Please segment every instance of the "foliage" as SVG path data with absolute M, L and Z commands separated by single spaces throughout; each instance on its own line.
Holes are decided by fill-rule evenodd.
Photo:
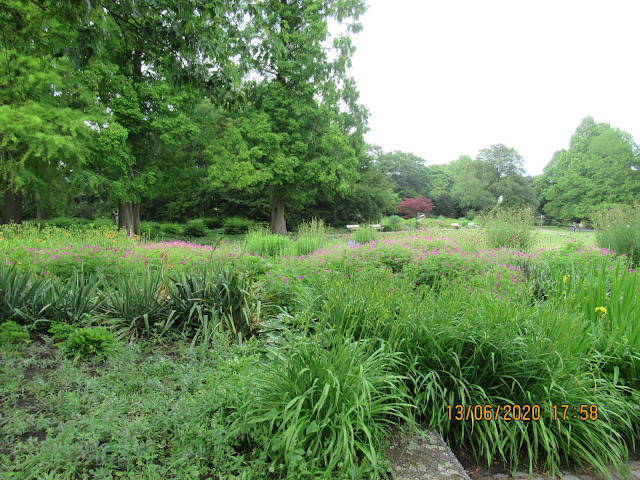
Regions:
M 486 241 L 491 248 L 511 248 L 523 251 L 529 250 L 535 244 L 534 219 L 534 210 L 529 207 L 524 208 L 499 208 L 493 213 L 480 218 L 484 231 Z
M 11 344 L 23 344 L 29 342 L 29 334 L 24 327 L 12 320 L 8 320 L 0 324 L 0 345 Z
M 115 347 L 116 341 L 113 333 L 103 327 L 85 327 L 73 331 L 68 337 L 64 343 L 64 351 L 66 356 L 75 360 L 86 360 L 99 359 L 108 355 Z
M 292 242 L 288 236 L 276 235 L 263 230 L 257 230 L 247 234 L 246 241 L 247 250 L 254 254 L 270 257 L 280 256 L 290 252 Z
M 429 193 L 430 185 L 429 170 L 424 159 L 410 153 L 396 151 L 388 153 L 382 152 L 379 149 L 374 152 L 376 165 L 383 175 L 391 180 L 393 190 L 399 197 L 404 198 L 408 197 L 413 198 L 423 197 Z
M 63 341 L 67 340 L 72 333 L 76 331 L 78 327 L 74 325 L 68 323 L 62 322 L 53 322 L 50 327 L 49 331 L 54 337 L 55 341 Z
M 402 418 L 391 412 L 359 423 L 300 402 L 300 412 L 264 383 L 279 380 L 277 392 L 298 392 L 299 402 L 329 388 L 326 399 L 346 406 L 356 398 L 333 390 L 328 371 L 308 377 L 302 366 L 340 373 L 339 384 L 360 388 L 377 375 L 392 375 L 389 401 L 356 405 L 366 417 L 368 406 L 392 405 L 400 397 L 423 423 L 440 432 L 452 445 L 465 444 L 483 462 L 503 461 L 514 469 L 519 464 L 557 474 L 561 465 L 591 466 L 605 474 L 610 464 L 619 469 L 630 446 L 639 439 L 640 334 L 636 328 L 640 294 L 638 276 L 623 256 L 570 240 L 558 248 L 523 251 L 487 248 L 485 230 L 426 230 L 384 235 L 364 245 L 342 236 L 329 237 L 324 247 L 310 255 L 261 257 L 247 254 L 242 244 L 222 241 L 213 246 L 181 242 L 142 243 L 108 229 L 72 230 L 26 225 L 1 227 L 0 260 L 5 266 L 0 272 L 2 315 L 32 330 L 59 318 L 84 325 L 111 325 L 113 332 L 133 340 L 110 353 L 108 365 L 79 365 L 53 354 L 58 347 L 37 341 L 21 347 L 20 355 L 6 355 L 0 374 L 1 395 L 0 450 L 10 452 L 12 462 L 0 462 L 0 472 L 44 477 L 54 471 L 85 475 L 98 464 L 115 471 L 189 478 L 201 476 L 264 478 L 306 478 L 348 475 L 339 464 L 331 473 L 325 470 L 333 461 L 333 447 L 316 437 L 329 438 L 344 425 L 358 424 L 353 437 L 341 440 L 360 478 L 385 473 L 378 439 L 359 434 Z M 446 408 L 456 405 L 540 405 L 540 421 L 452 419 Z M 552 405 L 598 405 L 599 420 L 554 419 Z M 342 358 L 364 365 L 378 352 L 383 359 L 363 377 Z M 65 277 L 46 273 L 55 262 L 63 262 Z M 331 453 L 307 456 L 307 447 Z M 104 444 L 119 454 L 104 457 Z M 314 415 L 328 413 L 323 425 Z M 300 447 L 280 441 L 285 435 Z
M 308 222 L 304 221 L 298 226 L 297 239 L 295 243 L 296 255 L 307 255 L 318 250 L 323 247 L 326 242 L 326 229 L 323 221 L 314 217 L 311 221 Z
M 238 427 L 241 432 L 262 447 L 273 469 L 286 471 L 287 475 L 304 474 L 318 478 L 342 478 L 346 475 L 361 478 L 377 478 L 385 470 L 381 448 L 387 427 L 407 418 L 408 405 L 402 377 L 394 373 L 402 364 L 399 356 L 388 352 L 383 348 L 375 349 L 373 342 L 342 339 L 337 339 L 329 345 L 306 341 L 296 344 L 277 355 L 257 381 L 255 396 L 241 407 Z
M 425 214 L 429 214 L 433 209 L 433 204 L 430 199 L 423 196 L 415 198 L 404 198 L 404 199 L 397 208 L 398 213 L 404 214 L 404 218 L 415 218 L 420 213 Z
M 2 265 L 0 269 L 0 318 L 8 320 L 14 320 L 24 325 L 33 326 L 41 319 L 46 317 L 50 304 L 47 300 L 47 293 L 50 284 L 46 279 L 37 277 L 30 272 L 21 272 L 16 266 L 10 267 Z
M 233 218 L 228 218 L 223 221 L 223 226 L 225 234 L 234 235 L 240 235 L 245 233 L 255 226 L 255 222 L 252 220 L 242 218 L 238 218 L 232 217 Z
M 368 227 L 368 225 L 365 225 L 360 228 L 354 231 L 351 235 L 352 240 L 358 244 L 365 244 L 373 241 L 377 239 L 378 235 L 374 230 Z
M 249 396 L 259 362 L 255 349 L 229 347 L 227 338 L 220 336 L 205 348 L 191 348 L 177 343 L 128 343 L 109 353 L 108 362 L 85 364 L 55 354 L 57 348 L 38 342 L 31 343 L 20 356 L 6 356 L 6 347 L 1 347 L 4 359 L 0 375 L 1 402 L 0 447 L 3 457 L 12 460 L 0 462 L 0 477 L 31 479 L 50 478 L 69 480 L 75 477 L 108 477 L 115 472 L 127 472 L 125 476 L 138 475 L 149 478 L 241 478 L 260 480 L 270 476 L 263 462 L 241 446 L 235 446 L 227 432 L 231 415 Z
M 531 181 L 524 177 L 523 160 L 515 149 L 509 148 L 501 143 L 479 151 L 476 160 L 472 160 L 468 157 L 459 159 L 456 165 L 450 165 L 456 172 L 451 192 L 451 196 L 464 213 L 469 210 L 481 211 L 489 209 L 498 197 L 503 196 L 505 207 L 530 206 L 537 209 L 538 203 Z
M 320 0 L 309 9 L 305 3 L 285 3 L 273 0 L 259 2 L 260 8 L 250 10 L 252 25 L 259 42 L 254 42 L 254 72 L 260 81 L 247 84 L 248 108 L 242 112 L 216 118 L 218 130 L 208 149 L 210 163 L 209 176 L 212 185 L 263 193 L 267 192 L 271 199 L 271 233 L 286 234 L 285 204 L 293 202 L 299 206 L 310 204 L 319 190 L 343 196 L 352 190 L 357 176 L 358 153 L 364 149 L 363 137 L 367 112 L 357 104 L 358 93 L 353 82 L 346 73 L 354 47 L 346 33 L 330 41 L 329 21 L 355 22 L 367 7 L 362 0 Z M 358 27 L 346 30 L 356 32 Z
M 640 205 L 637 204 L 633 206 L 619 205 L 612 206 L 608 209 L 603 211 L 594 218 L 594 225 L 597 231 L 597 241 L 599 246 L 614 250 L 616 253 L 626 255 L 636 267 L 640 264 Z
M 192 220 L 185 225 L 183 230 L 183 234 L 188 237 L 203 237 L 207 235 L 207 228 L 202 220 Z
M 551 218 L 570 222 L 591 218 L 593 214 L 615 204 L 631 204 L 640 193 L 640 164 L 638 155 L 639 149 L 629 134 L 604 123 L 596 123 L 592 117 L 586 117 L 580 124 L 571 139 L 570 149 L 557 151 L 536 182 L 537 189 L 544 202 L 543 211 Z

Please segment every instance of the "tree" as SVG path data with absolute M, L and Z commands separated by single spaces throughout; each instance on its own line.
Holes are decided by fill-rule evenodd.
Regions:
M 0 8 L 0 30 L 2 34 L 2 53 L 0 57 L 0 186 L 3 196 L 2 223 L 21 222 L 23 194 L 34 191 L 38 210 L 43 211 L 54 185 L 58 186 L 68 183 L 68 172 L 80 173 L 89 155 L 89 145 L 96 135 L 90 126 L 96 117 L 95 99 L 86 85 L 86 80 L 67 56 L 63 55 L 65 38 L 69 35 L 68 25 L 50 17 L 49 12 L 34 2 L 7 1 Z
M 639 148 L 629 134 L 604 123 L 596 123 L 590 116 L 581 122 L 571 140 L 569 149 L 556 152 L 540 177 L 536 181 L 536 187 L 544 201 L 543 211 L 551 218 L 567 221 L 592 217 L 596 213 L 616 204 L 631 204 L 640 194 L 640 167 Z
M 395 151 L 392 153 L 378 153 L 375 159 L 378 169 L 390 178 L 394 186 L 394 192 L 401 197 L 409 197 L 413 198 L 426 195 L 431 188 L 429 174 L 429 170 L 424 160 L 416 155 L 399 151 Z
M 333 40 L 335 59 L 331 61 L 328 46 L 328 21 L 332 18 L 340 22 L 351 19 L 355 21 L 366 10 L 362 0 L 303 0 L 288 2 L 277 0 L 262 0 L 256 4 L 251 22 L 258 40 L 254 54 L 254 70 L 262 80 L 246 84 L 247 105 L 242 112 L 218 119 L 219 130 L 208 151 L 211 159 L 210 178 L 212 185 L 263 192 L 267 191 L 271 198 L 270 228 L 273 233 L 286 234 L 285 203 L 290 200 L 299 206 L 311 204 L 319 191 L 343 196 L 352 191 L 357 177 L 358 157 L 365 147 L 363 137 L 367 113 L 357 102 L 358 94 L 353 81 L 345 74 L 353 49 L 349 36 L 343 35 Z M 359 26 L 352 23 L 350 31 L 357 31 Z
M 416 198 L 404 198 L 404 199 L 397 208 L 398 213 L 403 214 L 404 218 L 414 218 L 421 213 L 427 215 L 432 211 L 434 206 L 431 200 L 423 196 Z
M 522 158 L 515 149 L 509 148 L 502 144 L 497 144 L 485 149 L 480 150 L 476 159 L 472 161 L 468 158 L 459 160 L 458 174 L 455 179 L 451 193 L 458 206 L 463 210 L 471 210 L 480 211 L 492 207 L 498 197 L 503 196 L 505 207 L 530 206 L 537 208 L 538 202 L 532 185 L 523 175 L 524 171 Z

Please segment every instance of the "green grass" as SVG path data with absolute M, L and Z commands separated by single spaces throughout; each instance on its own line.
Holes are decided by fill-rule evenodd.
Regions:
M 573 232 L 569 229 L 562 227 L 557 227 L 545 226 L 536 228 L 536 233 L 537 241 L 535 247 L 548 249 L 557 248 L 561 248 L 568 243 L 581 244 L 585 246 L 596 246 L 596 232 L 590 231 L 581 232 L 579 231 Z
M 221 242 L 209 247 L 182 242 L 145 244 L 106 229 L 87 232 L 11 227 L 0 232 L 0 323 L 14 340 L 0 347 L 0 476 L 24 478 L 204 478 L 384 478 L 388 467 L 383 456 L 387 428 L 404 421 L 425 423 L 439 431 L 450 444 L 470 448 L 481 462 L 496 461 L 557 473 L 563 465 L 592 466 L 606 477 L 609 464 L 621 470 L 629 449 L 640 439 L 640 340 L 640 281 L 625 259 L 575 239 L 589 234 L 560 237 L 557 230 L 538 231 L 538 243 L 550 242 L 528 252 L 488 248 L 483 230 L 429 230 L 378 235 L 364 244 L 345 236 L 331 236 L 321 248 L 304 256 L 247 254 L 244 243 Z M 446 409 L 476 405 L 539 405 L 542 419 L 536 421 L 450 419 Z M 119 341 L 87 335 L 75 359 L 66 358 L 63 337 L 89 327 L 106 327 Z M 553 405 L 598 405 L 599 420 L 553 419 Z M 92 341 L 108 341 L 103 355 L 92 356 Z M 302 238 L 323 239 L 319 227 Z

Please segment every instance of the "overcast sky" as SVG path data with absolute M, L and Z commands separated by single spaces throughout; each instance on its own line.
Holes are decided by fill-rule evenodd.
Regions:
M 352 70 L 361 94 L 361 101 L 370 111 L 368 142 L 382 147 L 384 151 L 402 150 L 423 157 L 428 164 L 449 162 L 463 155 L 476 156 L 479 149 L 502 143 L 517 150 L 524 158 L 527 173 L 539 175 L 556 150 L 567 148 L 570 138 L 583 118 L 588 116 L 626 131 L 638 142 L 640 138 L 640 0 L 369 0 L 369 11 L 362 17 L 363 31 L 352 37 L 356 48 Z

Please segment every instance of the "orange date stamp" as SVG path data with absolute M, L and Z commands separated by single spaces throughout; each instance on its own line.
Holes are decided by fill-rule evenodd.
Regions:
M 542 410 L 539 404 L 515 404 L 493 405 L 489 404 L 483 405 L 478 404 L 462 405 L 457 404 L 455 405 L 446 405 L 446 411 L 448 420 L 463 421 L 495 421 L 499 420 L 506 421 L 539 421 L 542 417 Z M 575 406 L 567 405 L 552 405 L 550 415 L 553 421 L 567 420 L 594 421 L 598 420 L 598 405 L 589 404 Z
M 486 404 L 488 405 L 449 405 L 446 407 L 448 419 L 460 421 L 466 420 L 483 421 L 494 421 L 498 420 L 509 421 L 539 421 L 541 418 L 541 409 L 539 405 L 531 405 L 527 404 L 521 405 L 516 404 L 494 405 Z

